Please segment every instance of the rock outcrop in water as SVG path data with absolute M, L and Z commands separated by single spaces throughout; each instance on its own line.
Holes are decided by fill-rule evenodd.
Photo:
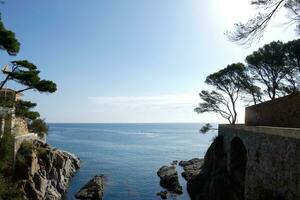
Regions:
M 157 196 L 160 196 L 161 199 L 167 199 L 168 197 L 168 192 L 166 191 L 161 191 L 157 193 Z
M 22 194 L 24 199 L 33 200 L 58 200 L 62 198 L 68 187 L 70 179 L 73 177 L 80 165 L 79 159 L 73 155 L 67 152 L 52 148 L 51 146 L 45 143 L 36 140 L 32 142 L 23 142 L 16 156 L 15 169 L 14 177 Z
M 102 175 L 98 176 L 95 176 L 85 185 L 81 188 L 79 192 L 77 192 L 75 196 L 77 199 L 84 200 L 102 200 L 103 196 L 104 184 L 104 176 Z
M 199 174 L 204 161 L 204 159 L 195 158 L 187 161 L 181 161 L 179 162 L 179 166 L 183 167 L 184 172 L 182 172 L 182 176 L 188 181 L 189 180 L 193 177 Z
M 160 185 L 168 190 L 168 191 L 173 192 L 178 194 L 182 194 L 182 187 L 179 182 L 178 177 L 177 171 L 175 166 L 163 166 L 158 170 L 157 174 L 160 178 Z

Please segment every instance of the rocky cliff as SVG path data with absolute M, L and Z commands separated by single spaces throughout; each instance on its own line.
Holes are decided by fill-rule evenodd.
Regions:
M 226 155 L 223 148 L 223 140 L 221 136 L 217 136 L 207 151 L 206 156 L 205 154 L 204 162 L 198 175 L 193 177 L 188 181 L 187 185 L 187 189 L 190 196 L 192 200 L 222 200 L 226 199 L 235 200 L 239 200 L 239 198 L 236 198 L 236 193 L 232 187 L 231 182 L 231 178 L 226 168 Z
M 79 167 L 80 162 L 78 158 L 71 154 L 67 152 L 56 149 L 45 143 L 36 140 L 32 142 L 24 142 L 21 146 L 17 153 L 15 163 L 15 169 L 14 178 L 17 184 L 23 195 L 24 199 L 37 200 L 57 200 L 62 199 L 63 195 L 66 193 L 70 180 L 74 175 Z

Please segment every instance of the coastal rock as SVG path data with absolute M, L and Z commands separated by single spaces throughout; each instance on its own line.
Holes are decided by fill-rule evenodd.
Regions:
M 183 167 L 184 172 L 182 172 L 182 176 L 188 181 L 189 180 L 193 177 L 199 174 L 201 170 L 201 168 L 204 162 L 204 159 L 195 158 L 187 161 L 181 161 L 179 162 L 179 166 Z
M 171 165 L 177 165 L 179 163 L 177 162 L 179 161 L 175 160 L 171 162 Z
M 237 198 L 236 194 L 240 193 L 234 189 L 230 183 L 231 179 L 230 175 L 228 172 L 226 166 L 226 154 L 224 150 L 222 136 L 217 136 L 212 143 L 208 149 L 205 156 L 203 165 L 199 174 L 191 178 L 187 183 L 187 190 L 189 194 L 191 200 L 219 200 L 230 199 L 235 200 L 242 199 L 244 198 Z
M 167 199 L 168 195 L 168 192 L 166 191 L 161 191 L 157 193 L 157 196 L 160 196 L 162 200 L 163 199 Z
M 18 187 L 22 193 L 23 199 L 46 200 L 57 200 L 61 199 L 63 195 L 67 190 L 70 179 L 73 177 L 80 165 L 79 159 L 75 156 L 67 152 L 52 148 L 51 146 L 38 140 L 34 140 L 36 141 L 22 143 L 22 144 L 16 155 L 15 170 L 15 177 L 14 177 L 17 181 Z
M 168 191 L 173 192 L 178 194 L 182 194 L 182 187 L 179 183 L 177 171 L 175 166 L 163 166 L 158 170 L 157 174 L 160 178 L 160 185 L 168 190 Z
M 104 180 L 104 176 L 102 175 L 98 176 L 96 175 L 85 185 L 77 192 L 75 196 L 77 199 L 84 200 L 102 200 L 103 196 Z

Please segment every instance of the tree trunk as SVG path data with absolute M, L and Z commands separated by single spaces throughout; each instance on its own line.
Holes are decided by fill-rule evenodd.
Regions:
M 0 90 L 2 90 L 4 86 L 9 79 L 10 76 L 8 74 L 7 77 L 2 81 L 0 86 Z

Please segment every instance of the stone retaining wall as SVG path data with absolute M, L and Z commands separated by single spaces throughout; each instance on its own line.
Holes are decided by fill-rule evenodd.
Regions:
M 17 117 L 14 120 L 14 124 L 13 131 L 16 136 L 25 135 L 29 133 L 27 125 L 27 123 L 23 118 Z
M 246 108 L 245 119 L 245 125 L 254 126 L 266 126 L 281 127 L 300 128 L 300 93 L 296 93 L 287 96 L 270 101 L 248 107 Z
M 219 134 L 223 135 L 224 146 L 227 156 L 227 167 L 230 172 L 230 151 L 233 139 L 237 138 L 241 140 L 247 152 L 246 165 L 245 188 L 245 200 L 257 200 L 259 195 L 263 193 L 267 193 L 286 200 L 299 200 L 300 198 L 300 129 L 268 127 L 258 127 L 239 125 L 219 125 Z

